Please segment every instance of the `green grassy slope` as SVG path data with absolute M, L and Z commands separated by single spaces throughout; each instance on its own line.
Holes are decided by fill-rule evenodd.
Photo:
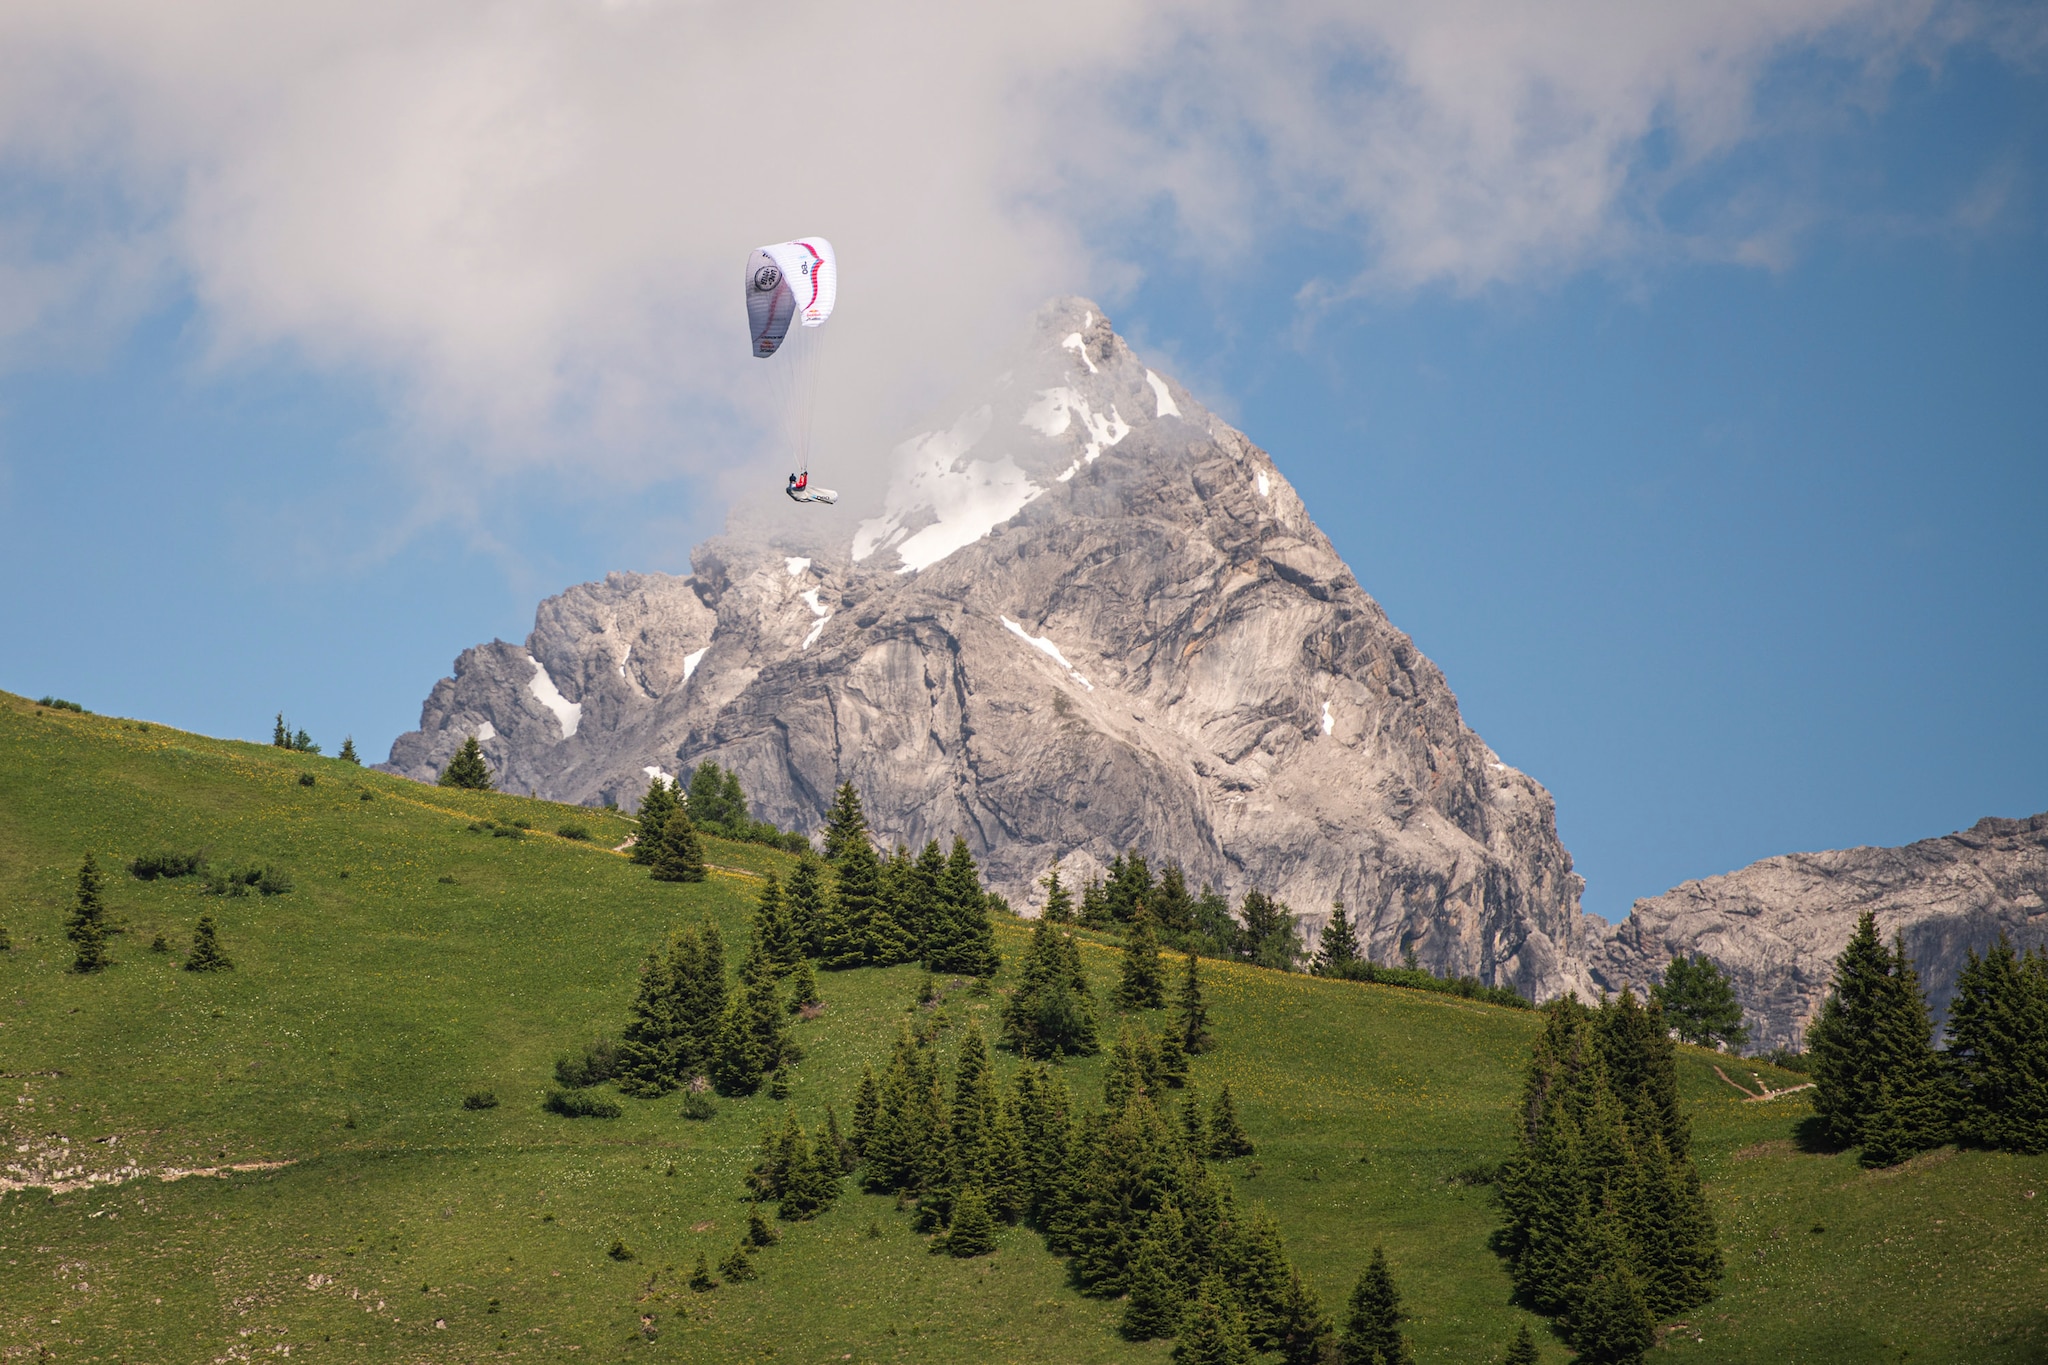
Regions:
M 766 849 L 707 841 L 718 873 L 704 886 L 663 886 L 608 850 L 629 828 L 618 818 L 519 798 L 440 791 L 316 758 L 111 719 L 44 711 L 0 693 L 0 917 L 15 945 L 0 961 L 0 1063 L 8 1177 L 78 1186 L 0 1193 L 0 1350 L 70 1360 L 175 1361 L 290 1356 L 309 1360 L 1165 1360 L 1166 1345 L 1129 1346 L 1112 1333 L 1116 1307 L 1078 1296 L 1031 1232 L 1008 1231 L 999 1254 L 967 1263 L 930 1255 L 888 1199 L 855 1194 L 760 1255 L 761 1280 L 696 1296 L 681 1284 L 699 1249 L 719 1259 L 745 1225 L 740 1180 L 776 1101 L 723 1102 L 709 1123 L 682 1122 L 676 1100 L 630 1101 L 618 1121 L 562 1120 L 539 1110 L 555 1054 L 620 1025 L 639 957 L 671 924 L 711 914 L 738 950 L 757 872 L 788 864 Z M 1496 1221 L 1488 1193 L 1450 1178 L 1505 1153 L 1507 1114 L 1537 1017 L 1445 997 L 1208 965 L 1219 1049 L 1194 1065 L 1206 1093 L 1229 1080 L 1260 1154 L 1232 1166 L 1241 1198 L 1273 1208 L 1297 1260 L 1335 1310 L 1376 1243 L 1385 1243 L 1407 1298 L 1419 1360 L 1494 1360 L 1521 1318 L 1485 1238 Z M 2048 1360 L 2048 1161 L 1948 1150 L 1882 1175 L 1795 1146 L 1798 1097 L 1750 1105 L 1714 1075 L 1708 1054 L 1685 1050 L 1680 1065 L 1731 1267 L 1723 1295 L 1668 1340 L 1668 1351 L 1697 1360 Z M 821 975 L 828 1011 L 796 1033 L 807 1052 L 791 1102 L 807 1125 L 849 1102 L 862 1059 L 882 1062 L 919 977 L 903 968 Z M 217 863 L 279 863 L 296 881 L 286 896 L 223 900 L 187 881 L 139 883 L 119 865 L 158 847 L 204 848 Z M 89 848 L 107 869 L 110 907 L 128 925 L 103 976 L 73 977 L 62 925 L 78 863 Z M 177 969 L 199 913 L 214 913 L 237 971 L 204 977 Z M 595 842 L 496 839 L 467 830 L 474 818 L 590 825 Z M 1068 1066 L 1077 1096 L 1099 1095 L 1099 1061 Z M 953 1022 L 1001 1003 L 958 994 L 945 1007 Z M 1116 950 L 1105 941 L 1085 950 L 1106 986 Z M 465 1112 L 460 1096 L 487 1087 L 502 1106 Z M 1028 930 L 1003 923 L 998 942 L 1014 960 Z M 252 1168 L 165 1180 L 166 1172 Z M 157 931 L 178 951 L 148 952 Z

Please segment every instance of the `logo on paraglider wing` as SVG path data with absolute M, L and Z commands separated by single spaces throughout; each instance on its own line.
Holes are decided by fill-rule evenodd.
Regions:
M 766 292 L 775 289 L 781 281 L 781 272 L 775 265 L 769 264 L 758 269 L 753 278 L 754 287 L 757 291 Z

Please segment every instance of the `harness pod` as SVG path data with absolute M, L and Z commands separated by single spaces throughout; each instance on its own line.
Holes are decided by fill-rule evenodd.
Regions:
M 756 248 L 749 257 L 744 285 L 754 357 L 770 362 L 771 383 L 783 431 L 798 464 L 786 490 L 793 501 L 836 503 L 837 493 L 810 485 L 807 468 L 824 335 L 822 328 L 836 304 L 837 271 L 833 249 L 827 240 L 815 236 Z

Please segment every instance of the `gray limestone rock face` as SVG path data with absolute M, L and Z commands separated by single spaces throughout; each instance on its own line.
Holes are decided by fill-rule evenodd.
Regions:
M 681 775 L 707 759 L 737 771 L 760 819 L 813 831 L 842 780 L 859 789 L 878 837 L 892 845 L 965 835 L 994 887 L 1028 913 L 1043 899 L 1038 882 L 1055 857 L 1077 881 L 1129 848 L 1235 897 L 1255 886 L 1289 903 L 1314 936 L 1338 898 L 1355 913 L 1370 953 L 1515 987 L 1537 998 L 1590 988 L 1580 881 L 1556 833 L 1552 797 L 1467 728 L 1446 680 L 1360 587 L 1267 454 L 1141 361 L 1086 299 L 1048 303 L 1009 370 L 945 424 L 897 447 L 884 494 L 802 546 L 735 532 L 697 547 L 689 577 L 617 573 L 544 602 L 525 648 L 497 643 L 465 652 L 423 707 L 421 729 L 396 742 L 387 769 L 430 781 L 467 734 L 478 732 L 502 786 L 573 802 L 635 804 L 652 771 Z
M 1826 996 L 1834 961 L 1846 946 L 1862 910 L 1871 910 L 1885 939 L 1901 934 L 1939 1020 L 1945 1013 L 1959 972 L 1971 950 L 1982 952 L 2004 931 L 2018 948 L 2048 945 L 2048 812 L 2025 819 L 1984 818 L 1969 830 L 1896 848 L 1868 847 L 1774 857 L 1636 902 L 1628 918 L 1589 944 L 1589 971 L 1602 987 L 1646 989 L 1677 951 L 1704 954 L 1729 972 L 1745 1009 L 1753 1047 L 1803 1047 L 1804 1033 Z

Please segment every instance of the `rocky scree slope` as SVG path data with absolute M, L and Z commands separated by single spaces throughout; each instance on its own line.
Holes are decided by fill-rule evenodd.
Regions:
M 1944 1014 L 1968 951 L 1984 951 L 2004 930 L 2018 948 L 2048 945 L 2048 812 L 2025 819 L 1986 818 L 1964 831 L 1895 848 L 1871 847 L 1777 856 L 1634 903 L 1630 916 L 1610 930 L 1596 924 L 1588 947 L 1591 976 L 1602 988 L 1647 987 L 1677 951 L 1702 953 L 1730 972 L 1747 1015 L 1752 1047 L 1799 1046 L 1827 991 L 1833 963 L 1844 949 L 1863 910 L 1872 910 L 1885 938 L 1901 934 L 1938 1016 Z
M 1008 372 L 950 424 L 898 446 L 881 505 L 822 550 L 734 533 L 697 547 L 689 577 L 617 573 L 544 602 L 525 646 L 496 642 L 466 651 L 424 704 L 421 729 L 396 741 L 386 769 L 429 781 L 468 734 L 478 734 L 503 786 L 568 801 L 634 803 L 652 773 L 679 774 L 708 759 L 738 772 L 762 819 L 815 830 L 837 783 L 853 781 L 879 838 L 913 844 L 965 834 L 994 886 L 1027 911 L 1043 898 L 1035 883 L 1057 855 L 1077 880 L 1129 847 L 1234 895 L 1254 885 L 1289 902 L 1314 933 L 1341 897 L 1378 961 L 1412 950 L 1422 964 L 1543 996 L 1587 988 L 1579 880 L 1556 832 L 1551 796 L 1466 728 L 1446 680 L 1355 581 L 1266 453 L 1138 359 L 1088 300 L 1048 303 Z

